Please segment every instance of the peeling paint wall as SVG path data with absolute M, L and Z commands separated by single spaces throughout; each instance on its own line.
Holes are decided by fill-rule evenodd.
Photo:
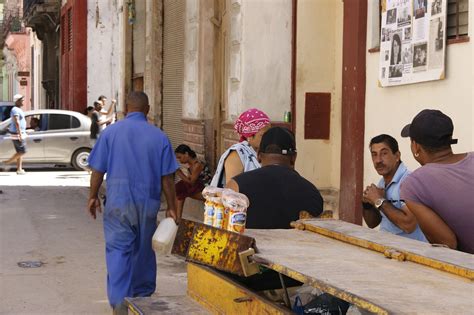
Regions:
M 101 95 L 105 95 L 109 101 L 114 98 L 119 100 L 122 99 L 121 82 L 123 75 L 123 69 L 121 69 L 121 56 L 123 53 L 123 40 L 122 36 L 123 22 L 123 0 L 102 1 L 88 0 L 87 29 L 87 88 L 87 103 L 83 106 L 90 105 Z M 118 110 L 123 110 L 123 104 L 118 103 Z
M 183 89 L 183 118 L 192 119 L 212 119 L 213 115 L 215 98 L 214 91 L 214 58 L 215 30 L 216 26 L 210 21 L 214 14 L 214 0 L 186 0 L 185 33 L 185 63 Z
M 30 32 L 30 49 L 32 49 L 33 54 L 32 59 L 33 63 L 31 76 L 33 88 L 32 103 L 32 108 L 37 109 L 47 109 L 46 98 L 46 91 L 41 83 L 43 75 L 43 46 L 42 42 L 37 37 L 35 32 Z
M 242 98 L 233 99 L 230 105 L 230 114 L 237 115 L 248 108 L 257 107 L 267 113 L 272 120 L 283 121 L 284 112 L 290 110 L 291 98 L 291 52 L 292 30 L 292 1 L 284 0 L 253 0 L 251 1 L 241 1 L 241 14 L 233 16 L 231 36 L 231 64 L 230 68 L 232 84 L 236 84 L 240 80 Z M 232 10 L 237 10 L 238 1 L 234 1 Z M 241 32 L 233 26 L 241 23 L 242 27 Z M 240 45 L 240 63 L 238 55 L 232 55 L 239 49 Z
M 226 2 L 229 21 L 228 39 L 225 50 L 227 54 L 227 77 L 223 78 L 227 84 L 227 106 L 224 121 L 234 121 L 241 112 L 252 107 L 257 107 L 265 111 L 274 121 L 282 121 L 284 112 L 290 110 L 291 94 L 291 52 L 292 20 L 292 2 L 285 0 L 251 0 L 231 0 Z M 214 5 L 212 1 L 186 0 L 185 61 L 183 108 L 183 117 L 192 119 L 211 118 L 208 114 L 213 112 L 213 104 L 216 96 L 213 91 L 215 57 L 213 47 L 215 43 L 215 31 L 222 27 L 214 25 L 211 20 L 214 15 Z
M 201 25 L 199 17 L 200 5 L 198 0 L 186 0 L 185 29 L 185 56 L 184 54 L 185 62 L 183 89 L 183 116 L 187 118 L 199 119 L 200 113 L 202 113 L 202 104 L 199 104 L 198 98 L 199 94 L 199 58 L 203 57 L 200 53 L 200 45 L 199 38 Z

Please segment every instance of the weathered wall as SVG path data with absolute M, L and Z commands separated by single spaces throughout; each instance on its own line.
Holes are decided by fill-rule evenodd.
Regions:
M 214 85 L 214 63 L 215 25 L 209 21 L 214 15 L 214 0 L 186 0 L 186 6 L 185 29 L 185 63 L 183 89 L 183 118 L 190 119 L 213 119 Z
M 216 61 L 215 50 L 217 42 L 216 33 L 218 29 L 211 21 L 215 14 L 216 1 L 212 0 L 186 0 L 184 57 L 183 100 L 183 115 L 184 143 L 188 144 L 200 157 L 205 159 L 212 166 L 215 159 L 214 146 L 214 128 L 219 116 L 215 114 L 217 96 L 215 87 Z
M 230 79 L 232 83 L 230 87 L 232 93 L 235 88 L 241 89 L 241 99 L 237 92 L 235 97 L 231 97 L 229 104 L 229 113 L 233 122 L 242 111 L 252 107 L 260 108 L 269 115 L 272 120 L 282 121 L 284 112 L 290 110 L 291 94 L 291 49 L 292 27 L 292 1 L 284 0 L 255 0 L 251 1 L 232 1 L 232 10 L 238 11 L 237 4 L 241 3 L 240 14 L 233 17 L 231 22 L 232 26 L 230 41 L 231 49 Z M 243 29 L 238 31 L 239 23 Z M 236 85 L 240 79 L 240 86 Z
M 18 76 L 18 72 L 31 72 L 31 62 L 30 35 L 31 29 L 27 27 L 24 33 L 8 33 L 8 34 L 5 40 L 6 51 L 4 48 L 7 72 L 10 78 L 9 91 L 9 100 L 13 100 L 13 95 L 18 93 L 24 95 L 24 110 L 31 110 L 31 76 L 23 77 Z M 20 85 L 20 79 L 22 78 L 26 79 L 26 85 Z
M 366 96 L 365 141 L 367 145 L 372 137 L 385 132 L 395 137 L 399 143 L 403 161 L 413 170 L 419 166 L 412 156 L 410 149 L 410 139 L 401 138 L 400 131 L 420 111 L 427 108 L 440 110 L 452 118 L 455 126 L 454 137 L 459 139 L 458 144 L 453 146 L 454 152 L 474 151 L 474 61 L 474 52 L 472 40 L 472 34 L 474 34 L 474 1 L 469 1 L 469 33 L 471 37 L 471 42 L 446 45 L 446 79 L 442 80 L 385 88 L 378 87 L 379 53 L 367 53 L 367 77 Z M 374 33 L 378 34 L 378 18 L 376 6 L 369 7 L 368 36 L 368 49 L 378 45 L 378 37 Z M 364 181 L 368 183 L 376 181 L 378 176 L 373 168 L 370 153 L 367 148 L 364 159 Z
M 122 4 L 123 0 L 113 1 L 102 1 L 88 0 L 87 29 L 87 51 L 88 55 L 87 62 L 87 105 L 92 105 L 95 100 L 101 95 L 105 95 L 110 100 L 114 98 L 121 100 L 121 83 L 122 77 L 121 56 L 123 52 L 122 23 L 123 23 Z M 123 104 L 118 103 L 119 109 L 123 108 Z
M 143 75 L 145 71 L 146 42 L 147 20 L 149 17 L 147 14 L 147 3 L 150 2 L 149 0 L 145 1 L 135 1 L 135 20 L 133 26 L 133 75 Z
M 199 74 L 200 70 L 199 65 L 200 58 L 204 58 L 200 51 L 201 44 L 200 40 L 201 22 L 199 17 L 200 9 L 200 4 L 198 0 L 186 0 L 185 28 L 184 59 L 185 57 L 183 91 L 183 117 L 193 119 L 202 119 L 201 114 L 203 111 L 202 104 L 199 104 L 200 81 Z
M 32 65 L 32 72 L 30 76 L 32 80 L 33 91 L 32 100 L 32 108 L 37 109 L 43 109 L 47 108 L 46 99 L 46 92 L 41 82 L 43 75 L 43 46 L 41 41 L 37 37 L 35 32 L 30 32 L 30 49 L 32 48 L 33 54 L 32 58 L 34 65 Z
M 310 0 L 299 0 L 297 10 L 297 53 L 296 84 L 296 136 L 298 155 L 296 167 L 300 174 L 315 184 L 319 189 L 324 190 L 324 197 L 333 209 L 337 208 L 337 195 L 339 190 L 340 170 L 341 120 L 342 52 L 342 45 L 343 5 L 341 1 L 325 0 L 314 1 Z M 304 140 L 305 116 L 305 96 L 306 92 L 322 92 L 331 93 L 330 140 Z
M 144 90 L 148 95 L 151 108 L 149 116 L 157 126 L 161 126 L 160 120 L 162 109 L 162 48 L 163 44 L 162 41 L 163 37 L 162 30 L 162 1 L 153 0 L 153 1 L 148 0 L 145 7 L 146 11 L 145 17 L 146 21 L 144 50 L 145 54 L 144 75 Z M 137 47 L 139 52 L 141 47 Z M 141 58 L 138 54 L 136 58 Z

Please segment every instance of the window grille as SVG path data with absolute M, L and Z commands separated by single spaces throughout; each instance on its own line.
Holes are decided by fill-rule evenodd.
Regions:
M 468 35 L 468 14 L 469 0 L 448 0 L 447 17 L 447 39 L 454 39 Z

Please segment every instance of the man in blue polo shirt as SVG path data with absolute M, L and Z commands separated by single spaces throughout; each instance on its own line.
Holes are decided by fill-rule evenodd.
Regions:
M 369 227 L 374 228 L 380 224 L 380 230 L 416 240 L 428 242 L 417 223 L 415 216 L 407 210 L 403 210 L 404 201 L 400 199 L 400 184 L 410 173 L 401 160 L 397 141 L 393 137 L 383 134 L 373 138 L 370 142 L 369 146 L 372 158 L 373 164 L 378 174 L 383 176 L 377 186 L 373 184 L 367 187 L 363 193 L 363 200 L 364 204 L 363 217 Z
M 110 126 L 102 133 L 91 153 L 88 161 L 92 171 L 88 210 L 93 218 L 96 218 L 97 211 L 101 211 L 98 192 L 105 173 L 107 173 L 107 200 L 103 216 L 104 232 L 106 245 L 107 287 L 109 301 L 116 314 L 126 313 L 123 301 L 125 297 L 149 296 L 154 293 L 156 286 L 156 263 L 155 254 L 152 248 L 152 237 L 157 227 L 156 220 L 160 204 L 160 195 L 163 188 L 168 207 L 166 215 L 176 219 L 174 173 L 178 167 L 173 149 L 167 136 L 158 128 L 148 123 L 146 118 L 149 108 L 147 95 L 142 92 L 131 92 L 127 99 L 126 106 L 127 115 L 125 119 Z

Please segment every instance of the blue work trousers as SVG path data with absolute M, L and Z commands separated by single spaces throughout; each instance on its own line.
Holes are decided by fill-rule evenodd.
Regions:
M 122 303 L 125 297 L 140 297 L 152 295 L 156 288 L 156 258 L 152 246 L 152 237 L 157 227 L 156 218 L 160 203 L 159 200 L 147 199 L 140 201 L 134 200 L 133 196 L 127 200 L 128 205 L 118 202 L 117 198 L 109 195 L 104 213 L 104 231 L 106 246 L 107 288 L 109 303 L 114 307 Z

